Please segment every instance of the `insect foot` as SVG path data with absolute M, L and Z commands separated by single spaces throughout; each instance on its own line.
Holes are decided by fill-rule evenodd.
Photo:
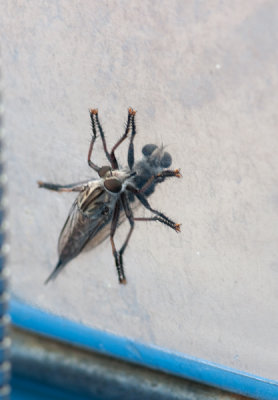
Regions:
M 180 169 L 175 169 L 174 171 L 175 175 L 177 178 L 181 178 L 182 176 L 181 171 L 180 173 Z
M 134 116 L 136 115 L 136 111 L 130 107 L 128 110 L 129 115 Z
M 98 114 L 98 109 L 90 109 L 90 113 L 94 115 Z
M 176 232 L 181 232 L 181 228 L 180 230 L 181 224 L 175 224 L 174 228 Z

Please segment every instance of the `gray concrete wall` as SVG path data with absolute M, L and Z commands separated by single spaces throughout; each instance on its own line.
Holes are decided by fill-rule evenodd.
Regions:
M 1 3 L 1 30 L 10 204 L 12 287 L 14 295 L 29 303 L 82 323 L 147 343 L 202 358 L 270 378 L 278 379 L 277 354 L 278 304 L 278 170 L 277 149 L 278 73 L 277 69 L 278 5 L 276 1 L 147 1 L 58 1 L 11 1 Z M 85 163 L 91 134 L 88 108 L 98 107 L 109 145 L 114 144 L 123 131 L 128 105 L 137 109 L 136 155 L 140 156 L 142 146 L 150 142 L 167 144 L 173 158 L 173 166 L 182 169 L 183 179 L 169 181 L 160 186 L 150 203 L 183 224 L 181 235 L 155 223 L 138 223 L 125 256 L 127 286 L 118 285 L 109 240 L 90 252 L 81 255 L 66 267 L 56 281 L 45 287 L 42 283 L 55 265 L 58 235 L 75 196 L 38 190 L 37 179 L 60 183 L 69 183 L 95 176 Z M 125 223 L 117 234 L 117 244 L 121 243 L 129 227 Z M 95 153 L 97 162 L 103 163 L 102 147 L 98 142 Z M 124 164 L 126 160 L 126 146 L 117 153 Z M 141 208 L 136 215 L 148 215 Z

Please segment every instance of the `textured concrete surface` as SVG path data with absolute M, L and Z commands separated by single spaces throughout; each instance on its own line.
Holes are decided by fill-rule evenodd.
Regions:
M 277 353 L 278 305 L 278 185 L 278 138 L 277 134 L 278 84 L 278 5 L 276 1 L 160 1 L 120 2 L 74 1 L 28 2 L 28 0 L 1 2 L 1 28 L 6 127 L 9 158 L 12 285 L 14 294 L 25 301 L 88 325 L 169 349 L 192 355 L 269 378 L 278 379 Z M 173 157 L 173 166 L 181 168 L 184 180 L 168 181 L 152 196 L 151 203 L 182 224 L 182 231 L 179 235 L 160 225 L 138 223 L 125 256 L 128 285 L 120 286 L 117 282 L 109 241 L 74 260 L 54 282 L 45 287 L 42 283 L 55 265 L 57 239 L 75 195 L 40 191 L 35 184 L 38 179 L 61 183 L 75 182 L 94 176 L 86 163 L 90 134 L 88 107 L 98 107 L 110 147 L 123 131 L 128 106 L 136 107 L 138 130 L 135 146 L 138 157 L 145 143 L 166 143 Z M 125 224 L 117 235 L 117 244 L 121 243 L 129 227 Z M 102 147 L 98 142 L 95 153 L 97 162 L 103 163 Z M 124 165 L 126 158 L 126 146 L 117 152 Z M 136 215 L 148 215 L 142 209 Z

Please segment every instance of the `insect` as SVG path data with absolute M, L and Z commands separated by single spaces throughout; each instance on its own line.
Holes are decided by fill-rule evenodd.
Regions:
M 135 221 L 157 221 L 171 228 L 176 232 L 180 232 L 180 225 L 174 222 L 164 214 L 152 208 L 147 199 L 154 191 L 157 184 L 170 177 L 181 177 L 179 169 L 174 170 L 168 169 L 172 162 L 171 155 L 164 150 L 163 146 L 159 147 L 153 144 L 147 144 L 142 148 L 143 158 L 136 163 L 134 159 L 134 140 L 136 133 L 135 115 L 136 111 L 129 107 L 125 131 L 109 153 L 103 129 L 98 117 L 98 109 L 90 109 L 92 133 L 88 154 L 88 165 L 98 174 L 99 178 L 79 183 L 64 185 L 55 184 L 38 181 L 39 187 L 60 192 L 75 192 L 79 193 L 73 204 L 59 237 L 58 248 L 59 259 L 55 268 L 45 282 L 46 283 L 55 278 L 65 265 L 78 255 L 84 248 L 94 247 L 109 236 L 119 281 L 122 285 L 126 283 L 123 261 L 123 255 L 133 231 Z M 105 155 L 110 165 L 99 167 L 91 160 L 94 144 L 97 137 L 97 130 L 101 138 Z M 129 222 L 130 226 L 128 234 L 121 248 L 117 251 L 114 240 L 114 236 L 118 225 L 126 218 Z M 128 150 L 128 167 L 120 168 L 115 154 L 116 150 L 131 132 Z M 136 203 L 141 204 L 154 214 L 150 217 L 134 217 L 133 213 Z

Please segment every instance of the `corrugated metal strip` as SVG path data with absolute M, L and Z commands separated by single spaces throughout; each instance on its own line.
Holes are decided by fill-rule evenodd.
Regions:
M 9 274 L 6 265 L 6 260 L 8 249 L 6 242 L 7 230 L 7 223 L 5 217 L 5 189 L 7 178 L 5 174 L 4 167 L 3 144 L 3 115 L 2 96 L 2 92 L 0 89 L 0 400 L 10 400 L 10 374 L 11 368 L 10 361 L 10 353 L 11 341 L 9 337 L 9 325 L 10 319 L 7 313 L 9 296 L 8 293 L 8 276 Z

